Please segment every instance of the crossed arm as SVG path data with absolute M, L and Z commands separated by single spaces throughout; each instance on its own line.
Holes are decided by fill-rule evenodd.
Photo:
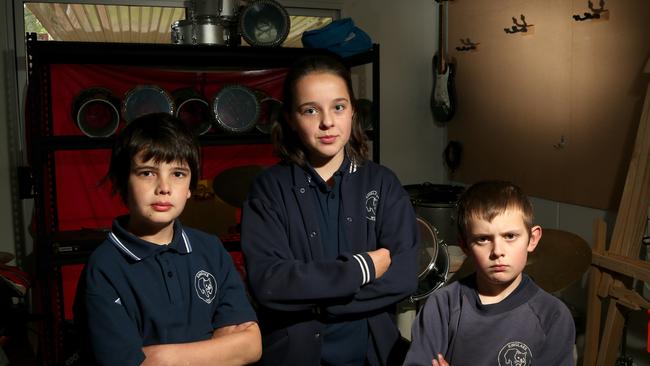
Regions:
M 143 347 L 143 351 L 146 357 L 141 366 L 192 365 L 245 365 L 257 361 L 261 356 L 262 351 L 260 330 L 256 322 L 247 322 L 241 324 L 223 327 L 215 330 L 211 339 L 197 342 L 155 345 Z

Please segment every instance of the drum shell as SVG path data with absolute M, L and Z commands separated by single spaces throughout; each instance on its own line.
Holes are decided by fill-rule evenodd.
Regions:
M 194 44 L 217 45 L 225 45 L 228 40 L 227 29 L 219 17 L 213 16 L 200 16 L 195 18 L 195 22 L 193 24 L 193 30 Z
M 230 18 L 235 17 L 239 3 L 239 0 L 204 0 L 196 1 L 192 1 L 192 6 L 189 8 L 190 12 L 189 17 L 206 16 L 218 16 L 222 18 Z
M 210 107 L 208 102 L 200 92 L 192 88 L 182 88 L 173 91 L 172 96 L 175 107 L 175 116 L 177 117 L 192 129 L 195 134 L 200 135 L 207 133 L 211 128 L 212 124 L 212 120 L 210 112 Z
M 173 115 L 175 110 L 174 103 L 171 96 L 163 89 L 156 85 L 137 85 L 126 93 L 122 103 L 122 117 L 127 124 L 139 116 L 151 113 L 168 113 Z
M 435 265 L 432 268 L 427 274 L 418 279 L 418 290 L 408 298 L 412 302 L 416 302 L 425 299 L 436 290 L 444 286 L 447 282 L 448 278 L 450 261 L 449 254 L 447 247 L 444 243 L 438 242 L 436 253 Z
M 440 241 L 444 242 L 447 245 L 458 245 L 457 213 L 456 212 L 457 209 L 456 204 L 446 203 L 434 203 L 418 201 L 414 203 L 416 214 L 424 219 L 433 226 Z
M 113 95 L 111 91 L 105 88 L 96 87 L 82 90 L 76 97 L 73 102 L 72 111 L 72 118 L 79 129 L 88 137 L 108 137 L 115 133 L 119 125 L 120 119 L 120 100 Z M 92 109 L 101 112 L 100 115 L 86 115 L 86 113 L 91 113 Z
M 219 16 L 224 19 L 232 19 L 236 17 L 237 16 L 238 8 L 238 0 L 221 0 L 220 3 Z
M 239 16 L 239 30 L 241 35 L 248 44 L 252 46 L 267 47 L 276 47 L 281 45 L 286 39 L 289 33 L 291 21 L 286 9 L 279 3 L 273 0 L 255 0 L 246 5 Z
M 444 185 L 428 183 L 409 185 L 404 186 L 410 197 L 415 210 L 416 214 L 424 219 L 435 228 L 438 239 L 448 245 L 458 245 L 457 214 L 457 202 L 464 189 L 462 186 Z
M 236 133 L 245 132 L 250 130 L 255 127 L 259 117 L 260 105 L 259 106 L 258 94 L 246 86 L 236 84 L 223 86 L 212 98 L 211 110 L 217 125 L 225 131 Z
M 171 42 L 174 44 L 195 44 L 195 40 L 193 38 L 193 28 L 194 26 L 192 20 L 185 19 L 174 22 L 171 27 Z
M 283 103 L 278 99 L 270 97 L 266 97 L 259 100 L 260 106 L 260 115 L 258 119 L 256 124 L 256 128 L 261 132 L 265 134 L 270 134 L 272 130 L 273 126 L 278 120 L 282 112 L 283 107 Z

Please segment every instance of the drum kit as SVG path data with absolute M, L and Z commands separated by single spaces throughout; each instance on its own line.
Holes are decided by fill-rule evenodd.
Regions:
M 273 47 L 281 45 L 287 37 L 290 29 L 290 19 L 284 7 L 274 0 L 253 0 L 244 6 L 240 6 L 240 0 L 193 0 L 186 11 L 186 19 L 174 22 L 171 26 L 171 42 L 175 44 L 196 45 L 220 45 L 235 46 L 241 43 L 240 35 L 250 46 Z

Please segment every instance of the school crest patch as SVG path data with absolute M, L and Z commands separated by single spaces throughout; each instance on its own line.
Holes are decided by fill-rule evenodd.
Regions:
M 213 301 L 216 296 L 217 288 L 217 283 L 213 275 L 205 271 L 201 270 L 196 273 L 195 278 L 195 289 L 199 298 L 209 304 Z
M 376 190 L 372 190 L 366 194 L 365 198 L 366 200 L 365 205 L 367 213 L 366 218 L 371 221 L 376 221 L 376 213 L 379 200 L 379 196 Z
M 532 353 L 528 346 L 521 342 L 514 341 L 506 344 L 500 351 L 498 357 L 498 366 L 527 366 L 531 365 L 532 361 Z

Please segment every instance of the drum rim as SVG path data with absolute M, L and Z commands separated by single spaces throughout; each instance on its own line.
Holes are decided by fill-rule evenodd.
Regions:
M 127 105 L 130 97 L 134 94 L 142 90 L 149 89 L 153 89 L 159 92 L 166 100 L 170 109 L 162 113 L 168 113 L 173 116 L 175 112 L 175 104 L 173 99 L 169 93 L 163 88 L 157 85 L 153 84 L 141 84 L 137 85 L 126 92 L 122 102 L 121 108 L 122 118 L 127 124 L 141 116 L 137 116 L 131 119 L 128 119 L 127 109 Z
M 433 226 L 423 216 L 417 215 L 415 220 L 419 223 L 423 223 L 426 228 L 431 234 L 435 246 L 434 251 L 428 264 L 424 270 L 419 271 L 418 280 L 427 276 L 433 267 L 435 267 L 435 263 L 437 259 L 438 251 L 438 246 L 440 241 Z
M 256 129 L 261 132 L 265 134 L 270 134 L 274 123 L 278 120 L 282 112 L 283 102 L 279 99 L 271 97 L 266 97 L 259 100 L 260 114 L 255 124 Z M 274 113 L 276 118 L 265 123 L 264 124 L 260 123 L 262 121 L 261 110 L 264 103 L 268 103 L 275 104 L 279 109 L 277 113 Z M 270 114 L 268 115 L 273 118 L 274 114 Z M 265 126 L 268 125 L 268 131 Z
M 204 99 L 200 97 L 192 97 L 185 99 L 180 103 L 176 106 L 175 116 L 180 119 L 180 113 L 183 106 L 190 102 L 199 102 L 205 105 L 208 111 L 208 114 L 210 114 L 210 106 L 208 102 Z M 198 128 L 192 131 L 199 135 L 202 135 L 210 131 L 212 127 L 212 122 L 209 120 L 200 124 Z
M 429 296 L 435 291 L 439 289 L 445 285 L 449 279 L 449 275 L 450 259 L 449 254 L 446 243 L 441 242 L 441 248 L 444 254 L 443 257 L 445 258 L 444 273 L 441 277 L 441 281 L 437 283 L 434 287 L 428 290 L 423 292 L 419 292 L 419 287 L 414 293 L 409 296 L 409 301 L 413 303 L 425 299 Z M 418 279 L 418 285 L 420 282 Z
M 244 40 L 252 46 L 257 47 L 275 47 L 279 46 L 287 39 L 291 26 L 291 21 L 288 12 L 281 4 L 274 0 L 255 0 L 251 2 L 244 8 L 239 16 L 238 26 L 240 34 Z M 257 7 L 267 5 L 278 11 L 279 15 L 283 18 L 285 27 L 281 29 L 277 38 L 269 42 L 261 42 L 254 38 L 246 31 L 244 22 L 247 20 L 246 16 Z
M 118 128 L 121 119 L 120 108 L 120 100 L 109 88 L 101 86 L 94 86 L 85 88 L 77 93 L 73 101 L 71 111 L 71 116 L 74 123 L 84 135 L 92 138 L 97 137 L 107 137 L 113 135 Z M 87 104 L 98 101 L 108 104 L 114 110 L 114 117 L 109 126 L 114 126 L 110 132 L 110 133 L 100 135 L 98 134 L 89 134 L 82 126 L 80 122 L 80 114 Z
M 259 117 L 260 108 L 260 104 L 256 94 L 252 89 L 244 85 L 236 84 L 223 86 L 214 96 L 212 100 L 211 112 L 217 125 L 224 130 L 228 132 L 237 133 L 246 132 L 254 128 Z M 237 89 L 241 90 L 253 98 L 250 100 L 254 100 L 255 106 L 254 116 L 248 124 L 240 128 L 230 126 L 223 121 L 218 110 L 219 99 L 223 97 L 223 92 L 230 90 L 235 90 Z
M 120 120 L 120 113 L 117 107 L 108 99 L 97 98 L 93 98 L 85 101 L 79 105 L 76 115 L 76 119 L 75 121 L 79 129 L 87 136 L 93 138 L 109 137 L 115 133 L 119 126 Z M 90 133 L 87 129 L 82 126 L 85 125 L 80 122 L 81 118 L 81 114 L 85 106 L 92 102 L 101 102 L 106 104 L 110 106 L 113 111 L 113 118 L 107 126 L 111 127 L 106 129 L 111 131 L 104 134 L 94 134 Z

